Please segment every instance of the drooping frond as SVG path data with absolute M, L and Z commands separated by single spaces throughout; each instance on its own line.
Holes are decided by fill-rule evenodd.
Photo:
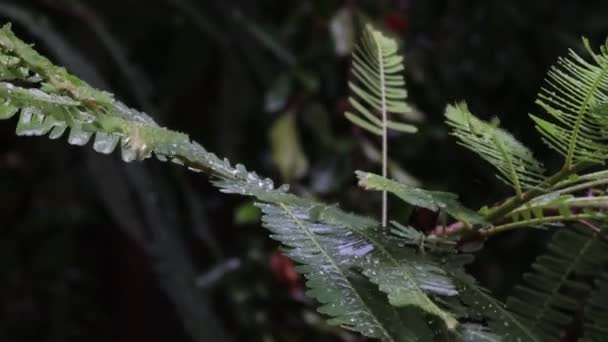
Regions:
M 539 94 L 537 102 L 550 116 L 552 120 L 546 120 L 534 115 L 531 115 L 539 131 L 544 137 L 545 142 L 564 156 L 566 169 L 578 162 L 589 162 L 602 163 L 608 155 L 608 150 L 605 143 L 606 139 L 607 119 L 601 117 L 599 108 L 608 102 L 608 52 L 606 46 L 602 46 L 599 55 L 590 48 L 588 40 L 583 39 L 583 43 L 592 60 L 588 61 L 571 50 L 569 58 L 560 58 L 557 65 L 549 71 L 546 86 Z
M 355 79 L 349 86 L 354 95 L 349 100 L 354 111 L 345 113 L 346 118 L 356 125 L 378 136 L 385 136 L 387 128 L 406 133 L 413 133 L 417 131 L 416 127 L 389 119 L 389 115 L 394 114 L 406 115 L 411 111 L 405 100 L 407 96 L 403 74 L 403 58 L 398 54 L 399 47 L 397 41 L 387 36 L 367 22 L 362 31 L 362 36 L 352 56 L 352 73 Z
M 498 128 L 496 124 L 484 122 L 473 115 L 464 103 L 448 106 L 445 113 L 447 124 L 453 128 L 452 134 L 461 141 L 458 143 L 476 153 L 489 163 L 495 166 L 499 173 L 497 177 L 515 189 L 516 193 L 520 196 L 525 189 L 537 186 L 544 179 L 543 175 L 544 169 L 541 163 L 534 158 L 530 150 L 518 141 L 509 133 L 502 129 Z
M 232 166 L 228 160 L 222 160 L 182 134 L 160 127 L 146 115 L 129 108 L 114 99 L 110 94 L 96 90 L 50 62 L 14 36 L 9 27 L 4 27 L 0 32 L 0 56 L 15 59 L 9 66 L 0 64 L 0 74 L 9 75 L 0 81 L 0 119 L 7 119 L 19 113 L 18 133 L 24 135 L 49 135 L 54 138 L 60 137 L 66 130 L 70 130 L 68 141 L 77 145 L 84 145 L 95 136 L 93 147 L 99 152 L 110 153 L 119 145 L 122 149 L 123 159 L 129 161 L 155 156 L 162 161 L 169 161 L 186 166 L 195 172 L 206 171 L 213 177 L 213 182 L 221 191 L 255 197 L 264 211 L 264 223 L 273 233 L 273 237 L 285 245 L 290 256 L 301 264 L 299 269 L 307 276 L 311 295 L 322 303 L 322 312 L 330 316 L 331 322 L 387 341 L 429 340 L 426 316 L 431 315 L 444 324 L 450 332 L 463 329 L 453 315 L 437 301 L 442 297 L 455 297 L 458 293 L 446 271 L 425 255 L 420 255 L 414 247 L 402 247 L 380 232 L 376 221 L 346 213 L 335 207 L 325 206 L 287 193 L 288 187 L 276 188 L 271 180 L 259 176 L 240 165 Z M 21 88 L 7 80 L 29 85 Z M 14 67 L 21 71 L 13 73 L 7 71 Z
M 585 318 L 586 318 L 582 342 L 601 342 L 605 340 L 608 335 L 608 273 L 604 272 L 595 282 L 595 288 L 588 300 L 585 310 Z
M 363 259 L 373 251 L 374 247 L 356 235 L 347 236 L 345 229 L 325 224 L 312 222 L 308 211 L 296 206 L 261 204 L 264 225 L 272 232 L 271 237 L 281 242 L 286 246 L 285 253 L 300 265 L 297 270 L 304 274 L 307 280 L 308 294 L 319 301 L 322 305 L 318 310 L 331 317 L 328 323 L 345 327 L 371 337 L 379 338 L 386 341 L 397 341 L 417 338 L 412 331 L 408 330 L 407 325 L 400 322 L 400 316 L 397 308 L 385 305 L 384 295 L 351 269 L 358 259 Z
M 0 31 L 0 60 L 11 60 L 10 64 L 0 65 L 0 81 L 8 81 L 17 80 L 29 86 L 27 88 L 4 82 L 0 82 L 0 119 L 8 119 L 19 112 L 16 134 L 28 136 L 48 134 L 51 139 L 57 139 L 69 130 L 68 143 L 75 145 L 85 145 L 94 137 L 93 149 L 101 153 L 111 153 L 120 144 L 124 161 L 148 158 L 156 146 L 169 146 L 169 142 L 191 143 L 186 135 L 167 130 L 158 126 L 150 117 L 127 107 L 113 98 L 111 94 L 97 90 L 53 64 L 15 36 L 8 25 Z M 162 153 L 157 149 L 156 154 L 162 158 Z M 11 71 L 20 69 L 20 73 Z
M 399 307 L 414 306 L 441 319 L 449 329 L 454 329 L 458 323 L 454 317 L 447 311 L 434 302 L 431 296 L 455 296 L 459 293 L 448 277 L 446 272 L 431 260 L 417 253 L 415 248 L 406 248 L 390 237 L 378 231 L 377 223 L 341 211 L 334 207 L 330 207 L 310 202 L 307 206 L 298 199 L 300 208 L 311 208 L 305 212 L 300 209 L 300 224 L 304 225 L 308 222 L 318 228 L 323 227 L 321 239 L 325 239 L 325 235 L 335 231 L 337 235 L 350 238 L 335 241 L 335 245 L 329 246 L 339 253 L 337 257 L 352 257 L 351 265 L 363 270 L 363 274 L 379 286 L 380 290 L 388 294 L 389 302 L 394 306 Z M 356 251 L 364 247 L 370 250 L 365 257 L 358 257 Z M 356 239 L 360 242 L 355 243 L 348 239 Z M 292 202 L 287 197 L 282 202 Z
M 371 173 L 357 171 L 356 173 L 359 180 L 359 185 L 365 189 L 379 191 L 387 191 L 393 194 L 409 204 L 425 208 L 433 211 L 437 211 L 441 210 L 453 217 L 469 224 L 478 224 L 485 223 L 483 217 L 474 211 L 463 206 L 458 200 L 458 196 L 452 193 L 436 191 L 430 191 L 412 187 Z
M 560 335 L 572 321 L 574 314 L 582 309 L 583 302 L 580 298 L 584 298 L 589 294 L 590 285 L 586 279 L 596 277 L 608 260 L 608 246 L 604 240 L 596 234 L 576 227 L 568 227 L 560 230 L 554 234 L 547 253 L 537 258 L 532 267 L 533 271 L 524 275 L 524 283 L 516 287 L 512 295 L 507 301 L 507 307 L 512 312 L 544 341 L 551 341 L 558 340 Z

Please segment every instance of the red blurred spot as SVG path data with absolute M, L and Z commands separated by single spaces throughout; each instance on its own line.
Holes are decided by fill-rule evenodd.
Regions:
M 407 29 L 408 23 L 406 17 L 402 14 L 393 13 L 385 16 L 384 21 L 385 26 L 390 30 L 395 33 L 399 34 L 404 33 Z
M 271 271 L 276 279 L 280 282 L 284 284 L 289 288 L 292 293 L 301 290 L 300 275 L 295 271 L 295 266 L 292 260 L 285 256 L 278 250 L 272 253 L 270 257 L 270 267 Z

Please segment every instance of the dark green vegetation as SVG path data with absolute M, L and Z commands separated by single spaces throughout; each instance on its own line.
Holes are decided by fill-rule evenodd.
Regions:
M 463 103 L 446 108 L 446 118 L 459 142 L 495 167 L 496 175 L 514 191 L 495 204 L 482 193 L 475 201 L 488 204 L 478 212 L 467 208 L 453 193 L 417 189 L 387 153 L 387 146 L 396 147 L 417 138 L 389 139 L 387 128 L 410 131 L 412 127 L 386 121 L 389 113 L 404 114 L 406 105 L 395 42 L 369 27 L 363 30 L 367 53 L 376 51 L 379 57 L 355 60 L 353 76 L 363 85 L 350 88 L 354 93 L 351 103 L 360 116 L 349 115 L 356 124 L 383 137 L 382 153 L 374 152 L 373 145 L 361 139 L 361 147 L 372 161 L 380 156 L 383 173 L 400 179 L 396 181 L 364 172 L 357 173 L 361 187 L 394 194 L 405 202 L 392 204 L 391 223 L 383 226 L 371 218 L 353 215 L 311 197 L 337 198 L 332 194 L 353 179 L 332 174 L 330 187 L 317 185 L 309 157 L 316 155 L 299 142 L 298 126 L 322 123 L 322 115 L 303 109 L 321 89 L 305 64 L 301 64 L 238 11 L 233 19 L 247 27 L 260 43 L 293 70 L 280 76 L 265 98 L 268 112 L 286 112 L 272 128 L 273 159 L 285 180 L 298 180 L 311 169 L 311 178 L 302 180 L 315 194 L 298 185 L 294 195 L 238 165 L 234 166 L 202 148 L 186 135 L 159 127 L 150 117 L 124 105 L 108 93 L 99 91 L 54 65 L 16 38 L 7 26 L 0 32 L 2 118 L 18 117 L 18 135 L 48 135 L 56 139 L 65 134 L 72 145 L 91 144 L 95 151 L 109 153 L 118 148 L 124 161 L 144 160 L 151 156 L 209 173 L 221 191 L 255 198 L 264 223 L 307 278 L 308 294 L 322 303 L 319 311 L 330 317 L 329 323 L 386 340 L 571 340 L 579 337 L 600 341 L 606 330 L 605 301 L 601 285 L 605 283 L 606 249 L 603 232 L 606 174 L 600 167 L 606 157 L 604 139 L 608 63 L 605 51 L 574 53 L 551 71 L 533 117 L 542 138 L 562 156 L 559 166 L 544 167 L 523 144 L 493 122 L 478 120 Z M 177 191 L 167 184 L 163 191 L 153 189 L 167 181 L 166 176 L 156 179 L 139 166 L 124 168 L 91 158 L 92 178 L 101 193 L 106 211 L 75 213 L 49 209 L 54 218 L 34 212 L 29 227 L 54 224 L 103 222 L 109 214 L 151 260 L 160 283 L 187 332 L 195 340 L 223 340 L 229 338 L 224 328 L 233 325 L 250 327 L 251 334 L 237 337 L 255 339 L 259 336 L 295 339 L 326 330 L 326 334 L 349 338 L 342 332 L 324 327 L 315 314 L 295 305 L 294 298 L 304 301 L 306 309 L 316 306 L 299 296 L 299 284 L 287 262 L 274 254 L 272 267 L 289 289 L 292 308 L 278 307 L 276 319 L 265 316 L 273 310 L 252 312 L 256 305 L 251 298 L 281 299 L 263 281 L 259 292 L 249 279 L 262 280 L 259 273 L 247 277 L 246 270 L 258 267 L 247 258 L 240 270 L 226 273 L 238 263 L 224 257 L 227 245 L 230 255 L 240 253 L 239 245 L 250 248 L 255 243 L 226 228 L 221 243 L 212 238 L 200 209 L 203 202 L 179 174 Z M 21 252 L 14 239 L 6 239 L 7 273 L 5 294 L 36 283 L 9 272 L 47 272 L 36 298 L 52 298 L 48 319 L 36 329 L 23 330 L 9 322 L 2 331 L 5 338 L 41 338 L 45 330 L 55 339 L 101 338 L 104 330 L 92 325 L 108 320 L 108 303 L 87 302 L 86 276 L 70 273 L 57 277 L 57 270 L 70 270 L 64 263 L 83 259 L 68 255 L 63 264 L 44 266 L 59 252 L 84 253 L 77 243 L 65 249 L 65 242 L 87 241 L 76 230 L 61 239 L 56 249 L 31 247 Z M 533 227 L 556 230 L 547 253 L 537 259 L 521 286 L 516 286 L 507 308 L 474 281 L 463 267 L 473 259 L 469 252 L 482 247 L 482 242 L 491 237 L 474 266 L 495 270 L 491 258 L 484 258 L 497 240 L 504 240 L 506 231 Z M 338 154 L 353 151 L 353 145 L 336 137 L 328 125 L 313 130 L 325 150 Z M 375 206 L 373 194 L 354 190 L 355 202 L 342 195 L 343 204 L 361 212 Z M 235 221 L 256 225 L 255 210 L 248 203 L 236 210 Z M 200 250 L 217 260 L 211 271 L 196 279 Z M 279 324 L 286 314 L 297 313 L 300 330 L 290 332 Z M 133 74 L 128 65 L 123 69 L 134 93 L 141 90 L 141 76 Z M 85 260 L 98 260 L 112 245 L 101 240 Z M 114 42 L 101 24 L 93 28 L 111 47 Z M 423 209 L 438 213 L 438 219 L 422 222 Z M 83 6 L 69 7 L 82 16 L 95 14 Z M 130 303 L 142 293 L 136 288 L 123 299 Z M 209 292 L 230 294 L 211 304 Z M 19 259 L 38 261 L 31 268 L 19 266 Z M 32 18 L 12 7 L 15 20 Z M 79 187 L 66 178 L 61 190 Z M 121 55 L 113 55 L 119 66 L 128 61 Z M 103 240 L 109 238 L 96 227 L 92 231 Z M 358 167 L 348 164 L 339 166 L 349 173 Z M 192 240 L 205 242 L 205 247 L 183 243 Z M 72 268 L 88 272 L 91 265 L 77 265 Z M 476 192 L 468 188 L 463 197 L 475 198 Z M 130 254 L 116 264 L 120 265 L 133 261 Z M 222 137 L 235 127 L 229 124 L 221 132 Z M 144 107 L 149 95 L 139 94 Z M 194 224 L 199 228 L 196 235 L 188 228 Z M 503 277 L 513 285 L 519 278 Z M 207 114 L 201 121 L 208 124 L 212 116 Z M 166 317 L 160 318 L 164 326 L 171 326 Z M 123 331 L 142 333 L 131 326 Z M 4 310 L 9 318 L 20 314 Z M 205 83 L 208 92 L 218 87 Z M 382 120 L 369 119 L 378 112 Z M 433 152 L 435 166 L 441 162 Z M 356 98 L 367 102 L 367 110 Z M 367 118 L 375 126 L 359 121 Z M 164 168 L 153 162 L 150 168 Z M 54 163 L 49 157 L 42 165 Z

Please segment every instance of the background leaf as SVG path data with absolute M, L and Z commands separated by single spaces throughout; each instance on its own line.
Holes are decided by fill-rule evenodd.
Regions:
M 276 120 L 270 131 L 270 137 L 273 153 L 273 158 L 279 170 L 283 180 L 288 181 L 300 178 L 304 176 L 308 170 L 309 163 L 301 145 L 294 114 L 288 112 Z

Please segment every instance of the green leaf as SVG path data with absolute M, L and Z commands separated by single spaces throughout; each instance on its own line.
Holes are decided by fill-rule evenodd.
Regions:
M 0 98 L 7 108 L 1 118 L 6 119 L 19 113 L 18 134 L 31 135 L 47 134 L 56 139 L 69 130 L 69 142 L 81 146 L 94 138 L 93 148 L 102 153 L 110 153 L 119 146 L 126 161 L 139 160 L 154 156 L 162 161 L 170 161 L 187 167 L 194 172 L 205 171 L 213 177 L 212 181 L 222 192 L 255 197 L 263 211 L 263 223 L 272 233 L 272 238 L 282 242 L 287 254 L 300 264 L 298 270 L 305 275 L 310 294 L 321 303 L 320 311 L 330 317 L 330 322 L 386 341 L 431 341 L 434 337 L 427 324 L 428 320 L 439 322 L 447 328 L 447 334 L 467 340 L 489 340 L 493 335 L 480 326 L 459 323 L 463 309 L 447 303 L 457 301 L 459 290 L 448 271 L 452 271 L 432 256 L 454 245 L 403 232 L 399 237 L 382 233 L 376 220 L 347 213 L 333 206 L 328 206 L 289 194 L 286 186 L 276 187 L 271 180 L 260 176 L 239 164 L 235 166 L 211 153 L 185 135 L 159 126 L 149 117 L 117 101 L 109 94 L 97 90 L 52 64 L 18 39 L 6 27 L 0 31 L 0 57 L 16 58 L 27 71 L 18 80 L 30 79 L 26 89 L 9 82 L 0 82 Z M 444 209 L 459 217 L 473 217 L 470 221 L 480 220 L 478 215 L 463 208 L 452 194 L 433 192 L 420 195 L 414 190 L 413 200 L 423 205 Z M 423 239 L 429 248 L 422 254 L 414 240 Z M 39 77 L 31 79 L 35 72 Z
M 393 114 L 406 114 L 412 111 L 406 103 L 407 95 L 405 88 L 405 79 L 401 73 L 404 69 L 402 56 L 398 54 L 399 46 L 397 40 L 389 37 L 368 23 L 364 23 L 360 40 L 352 55 L 352 73 L 354 80 L 348 84 L 353 95 L 348 99 L 354 111 L 345 113 L 345 117 L 354 124 L 371 133 L 382 137 L 382 176 L 388 176 L 388 129 L 406 133 L 414 133 L 418 130 L 415 126 L 392 120 Z M 383 190 L 382 199 L 382 226 L 387 227 L 387 192 Z
M 346 118 L 354 124 L 376 135 L 384 135 L 385 128 L 407 133 L 415 133 L 417 130 L 415 126 L 394 121 L 388 119 L 390 114 L 402 114 L 407 113 L 411 110 L 405 101 L 407 97 L 404 78 L 401 74 L 403 70 L 403 59 L 398 53 L 398 44 L 396 40 L 387 36 L 382 32 L 376 29 L 371 24 L 365 23 L 362 32 L 362 36 L 353 53 L 352 75 L 354 79 L 349 86 L 354 95 L 348 100 L 355 111 L 345 113 Z
M 270 139 L 272 148 L 273 158 L 279 170 L 283 180 L 287 181 L 300 178 L 304 176 L 308 169 L 308 160 L 302 148 L 296 124 L 294 113 L 287 113 L 275 121 L 270 130 Z
M 453 277 L 460 280 L 462 287 L 460 298 L 470 309 L 472 315 L 481 319 L 488 319 L 490 328 L 502 338 L 500 340 L 506 342 L 541 342 L 541 340 L 529 329 L 525 323 L 508 310 L 505 304 L 494 298 L 488 290 L 478 285 L 474 278 L 464 272 L 458 270 L 451 273 Z
M 497 177 L 515 189 L 517 194 L 521 197 L 523 190 L 537 186 L 544 180 L 542 164 L 535 159 L 530 151 L 509 133 L 499 128 L 495 124 L 484 122 L 470 113 L 465 103 L 448 106 L 445 114 L 447 124 L 453 128 L 452 135 L 458 138 L 461 144 L 476 153 L 489 163 L 495 166 L 499 173 Z
M 338 325 L 359 332 L 366 336 L 378 338 L 387 341 L 405 341 L 415 339 L 415 335 L 399 319 L 398 309 L 386 305 L 382 294 L 351 270 L 357 259 L 363 259 L 373 251 L 373 246 L 356 235 L 347 236 L 345 229 L 333 225 L 311 222 L 310 210 L 304 210 L 300 207 L 283 204 L 260 204 L 263 214 L 263 224 L 274 234 L 270 236 L 286 245 L 285 254 L 300 264 L 297 269 L 306 276 L 308 289 L 308 294 L 320 302 L 319 311 L 331 317 L 329 324 Z
M 588 300 L 585 310 L 585 317 L 586 317 L 582 342 L 600 342 L 605 340 L 608 333 L 608 273 L 605 272 L 595 280 L 595 288 Z
M 393 305 L 401 307 L 406 306 L 414 306 L 440 318 L 451 331 L 459 324 L 452 314 L 438 306 L 430 296 L 456 296 L 458 293 L 445 271 L 431 260 L 416 253 L 416 247 L 405 248 L 403 240 L 392 238 L 380 232 L 376 222 L 364 220 L 357 216 L 346 214 L 333 207 L 316 205 L 313 209 L 315 221 L 343 227 L 348 230 L 345 236 L 357 236 L 373 249 L 365 258 L 357 260 L 356 267 L 362 269 L 364 274 L 384 292 L 388 294 L 389 301 Z M 341 253 L 348 253 L 352 254 L 356 245 L 352 243 L 342 243 L 340 247 Z
M 32 82 L 29 88 L 22 88 L 10 83 L 0 83 L 0 96 L 7 108 L 2 118 L 8 118 L 19 111 L 18 133 L 25 135 L 48 135 L 56 139 L 69 129 L 68 142 L 82 146 L 94 138 L 93 148 L 102 153 L 110 153 L 120 145 L 124 161 L 139 160 L 154 156 L 163 161 L 169 161 L 186 166 L 195 172 L 206 171 L 214 177 L 213 182 L 223 192 L 256 197 L 263 209 L 265 225 L 273 232 L 273 237 L 283 242 L 289 254 L 301 264 L 300 269 L 308 278 L 309 293 L 323 304 L 321 310 L 331 317 L 331 323 L 347 327 L 368 336 L 390 341 L 428 340 L 431 335 L 422 312 L 432 313 L 445 320 L 452 316 L 436 306 L 426 293 L 427 288 L 423 272 L 416 272 L 416 263 L 410 261 L 412 281 L 420 284 L 420 288 L 412 289 L 412 296 L 419 298 L 420 308 L 414 303 L 407 308 L 398 308 L 391 305 L 379 288 L 360 273 L 364 265 L 370 265 L 376 262 L 396 265 L 397 259 L 387 260 L 388 253 L 380 251 L 384 245 L 390 243 L 381 233 L 373 233 L 378 224 L 373 220 L 345 213 L 334 207 L 329 207 L 288 194 L 285 186 L 276 188 L 271 180 L 250 172 L 242 165 L 232 166 L 228 160 L 221 160 L 185 135 L 160 127 L 149 117 L 113 99 L 111 95 L 94 89 L 51 63 L 17 39 L 6 26 L 0 33 L 0 55 L 18 58 L 32 73 L 35 69 L 41 80 Z M 287 126 L 287 134 L 293 127 L 293 117 L 288 117 L 282 124 Z M 449 325 L 453 327 L 458 323 L 452 317 Z M 405 318 L 412 326 L 403 324 Z
M 347 112 L 344 114 L 346 118 L 354 124 L 367 131 L 373 134 L 378 136 L 382 136 L 383 132 L 381 128 L 379 128 L 372 123 L 371 123 L 360 117 L 356 116 L 356 115 L 349 112 Z
M 587 61 L 571 50 L 569 58 L 560 58 L 557 65 L 552 68 L 548 74 L 546 88 L 541 89 L 537 102 L 550 116 L 552 120 L 546 120 L 534 115 L 530 115 L 547 144 L 562 154 L 565 158 L 564 168 L 569 169 L 574 163 L 581 162 L 602 163 L 608 154 L 608 148 L 605 143 L 605 132 L 607 128 L 607 121 L 600 116 L 602 111 L 598 109 L 608 101 L 608 52 L 606 46 L 602 46 L 599 53 L 595 53 L 590 47 L 588 40 L 583 39 L 583 44 L 591 57 L 591 61 Z
M 0 103 L 0 120 L 8 119 L 15 115 L 18 111 L 18 108 L 10 105 L 7 101 L 6 103 Z
M 438 316 L 446 325 L 449 330 L 453 330 L 458 326 L 458 322 L 455 317 L 446 310 L 442 309 L 427 296 L 421 289 L 430 292 L 435 292 L 442 295 L 454 296 L 458 294 L 451 282 L 446 276 L 444 271 L 440 268 L 427 262 L 422 262 L 411 260 L 400 264 L 396 262 L 378 262 L 370 265 L 364 269 L 363 274 L 369 278 L 372 282 L 378 285 L 380 290 L 388 294 L 390 304 L 398 307 L 411 306 L 419 307 L 425 311 Z
M 547 253 L 537 258 L 532 266 L 533 271 L 524 275 L 524 283 L 516 287 L 513 293 L 507 300 L 507 308 L 512 312 L 544 341 L 558 340 L 564 329 L 570 325 L 574 317 L 582 308 L 583 302 L 580 298 L 584 298 L 590 293 L 590 288 L 585 279 L 597 276 L 608 262 L 608 244 L 599 236 L 581 228 L 569 227 L 560 230 L 554 234 Z
M 458 200 L 458 196 L 449 192 L 430 191 L 412 187 L 371 173 L 357 171 L 356 174 L 359 179 L 359 185 L 368 190 L 383 191 L 387 191 L 393 194 L 409 204 L 425 208 L 434 211 L 443 210 L 452 217 L 470 224 L 481 224 L 485 223 L 483 217 L 474 211 L 463 206 Z

